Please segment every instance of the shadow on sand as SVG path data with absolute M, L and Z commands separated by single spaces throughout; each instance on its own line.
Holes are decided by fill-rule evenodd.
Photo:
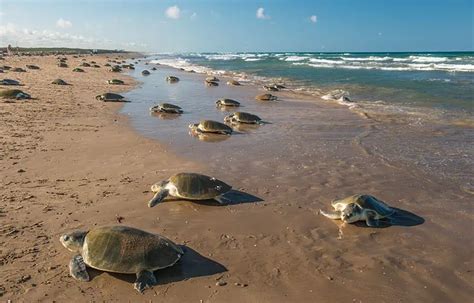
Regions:
M 221 206 L 234 205 L 248 203 L 262 202 L 264 200 L 258 197 L 239 190 L 231 190 L 222 196 L 231 201 L 229 203 L 221 204 L 215 200 L 187 200 L 179 198 L 172 197 L 170 198 L 166 198 L 162 203 L 172 202 L 177 201 L 185 201 L 202 205 L 209 206 Z
M 423 218 L 415 214 L 405 210 L 393 207 L 391 207 L 395 212 L 388 218 L 380 220 L 380 226 L 371 228 L 386 228 L 392 226 L 404 226 L 406 227 L 420 225 L 424 223 L 425 221 Z M 359 227 L 368 227 L 365 222 L 360 221 L 353 224 Z
M 179 247 L 183 248 L 184 254 L 178 262 L 174 266 L 158 270 L 154 272 L 155 276 L 158 281 L 156 285 L 163 285 L 175 282 L 177 282 L 199 277 L 209 276 L 221 273 L 226 272 L 227 268 L 221 264 L 203 256 L 194 250 L 186 246 L 183 245 Z M 133 284 L 136 280 L 136 276 L 132 274 L 107 273 L 116 278 L 127 282 Z M 105 273 L 88 267 L 88 271 L 92 280 L 97 276 Z

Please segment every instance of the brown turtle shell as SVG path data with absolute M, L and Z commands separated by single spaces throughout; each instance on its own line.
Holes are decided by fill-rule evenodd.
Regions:
M 231 190 L 231 186 L 215 178 L 210 177 L 205 175 L 194 173 L 179 173 L 169 178 L 169 182 L 175 185 L 177 189 L 177 193 L 181 198 L 193 200 L 203 200 L 212 199 L 227 192 Z

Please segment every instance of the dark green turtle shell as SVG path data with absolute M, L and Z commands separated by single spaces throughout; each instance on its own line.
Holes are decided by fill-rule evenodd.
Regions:
M 112 101 L 116 101 L 124 99 L 124 97 L 122 95 L 114 93 L 104 93 L 104 94 L 96 96 L 96 99 L 104 101 L 108 101 L 108 100 Z
M 277 97 L 271 94 L 260 94 L 262 95 L 258 95 L 257 94 L 256 99 L 262 101 L 267 101 L 276 100 L 277 98 Z
M 52 81 L 52 84 L 61 85 L 68 85 L 68 83 L 61 79 L 56 79 Z
M 340 200 L 336 200 L 331 202 L 332 207 L 337 204 L 344 204 L 348 205 L 353 203 L 364 209 L 369 209 L 374 211 L 382 217 L 391 216 L 395 211 L 384 202 L 380 200 L 373 196 L 369 195 L 355 194 L 357 195 L 350 196 Z
M 83 248 L 81 253 L 85 263 L 90 267 L 109 272 L 124 273 L 128 274 L 137 273 L 143 270 L 150 270 L 152 271 L 174 265 L 181 257 L 184 253 L 182 249 L 170 240 L 162 236 L 146 232 L 135 228 L 123 226 L 110 226 L 91 229 L 85 236 Z
M 194 173 L 179 173 L 169 178 L 169 182 L 170 182 L 176 186 L 179 197 L 186 199 L 193 200 L 203 200 L 212 199 L 227 192 L 231 190 L 231 186 L 215 178 L 210 177 L 205 175 Z
M 215 133 L 223 132 L 232 133 L 232 128 L 225 124 L 217 121 L 209 120 L 203 120 L 198 124 L 198 128 L 202 131 L 207 132 L 217 132 Z
M 244 123 L 256 123 L 262 120 L 261 119 L 261 118 L 256 115 L 251 114 L 246 112 L 235 112 L 235 113 L 231 115 L 239 122 Z
M 232 99 L 224 98 L 223 98 L 216 101 L 216 105 L 219 106 L 233 106 L 237 107 L 241 105 L 240 104 L 239 102 Z

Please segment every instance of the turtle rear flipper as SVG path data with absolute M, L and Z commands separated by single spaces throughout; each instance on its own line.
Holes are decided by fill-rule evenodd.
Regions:
M 214 200 L 221 204 L 223 204 L 223 205 L 232 203 L 232 200 L 229 199 L 223 196 L 218 196 L 214 198 Z
M 160 191 L 156 192 L 153 198 L 148 202 L 148 206 L 150 207 L 154 207 L 157 204 L 165 199 L 169 194 L 169 190 L 165 188 L 162 188 Z
M 336 220 L 342 219 L 341 218 L 341 212 L 339 211 L 330 211 L 328 212 L 321 210 L 320 209 L 319 213 L 324 216 L 331 219 Z
M 84 261 L 82 256 L 80 255 L 75 255 L 71 260 L 69 264 L 69 267 L 71 276 L 77 280 L 85 282 L 91 281 L 87 271 L 85 262 Z
M 144 289 L 150 288 L 157 284 L 157 281 L 153 271 L 144 270 L 138 273 L 137 274 L 137 279 L 134 284 L 134 287 L 138 292 L 143 293 Z

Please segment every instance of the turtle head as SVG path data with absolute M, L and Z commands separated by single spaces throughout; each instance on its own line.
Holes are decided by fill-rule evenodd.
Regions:
M 148 206 L 151 207 L 155 206 L 157 204 L 163 200 L 168 194 L 168 190 L 166 186 L 169 182 L 168 180 L 156 183 L 151 186 L 151 190 L 155 193 L 152 199 L 148 202 Z
M 76 231 L 69 233 L 65 234 L 60 237 L 60 241 L 63 245 L 65 247 L 69 250 L 75 252 L 80 252 L 83 246 L 85 237 L 87 233 L 88 232 L 82 231 Z
M 341 220 L 344 222 L 349 223 L 353 223 L 358 221 L 362 219 L 362 214 L 363 212 L 361 208 L 357 205 L 354 203 L 352 203 L 347 205 L 344 209 L 341 214 Z
M 224 118 L 224 122 L 228 123 L 232 122 L 233 114 L 231 115 L 229 115 Z

